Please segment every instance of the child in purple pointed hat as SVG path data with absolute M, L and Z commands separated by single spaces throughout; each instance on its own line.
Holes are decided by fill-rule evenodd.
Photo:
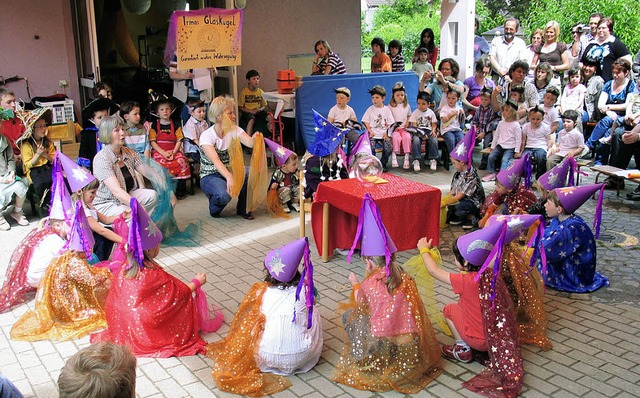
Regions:
M 237 394 L 256 396 L 271 394 L 288 388 L 291 384 L 286 378 L 280 377 L 309 371 L 316 365 L 322 352 L 323 340 L 321 317 L 316 308 L 316 293 L 313 284 L 313 266 L 310 260 L 308 238 L 301 238 L 271 251 L 265 256 L 264 265 L 267 274 L 264 280 L 253 285 L 241 303 L 226 338 L 208 346 L 207 354 L 214 362 L 213 377 L 219 389 Z M 298 269 L 302 260 L 302 274 Z
M 108 269 L 89 266 L 88 259 L 92 256 L 93 238 L 81 205 L 77 201 L 69 235 L 69 239 L 59 254 L 49 264 L 38 286 L 34 311 L 26 312 L 11 328 L 11 338 L 18 340 L 33 341 L 46 339 L 65 340 L 81 337 L 106 326 L 104 304 L 112 277 Z
M 423 305 L 414 280 L 395 260 L 396 248 L 383 224 L 379 210 L 373 199 L 367 194 L 363 200 L 358 229 L 349 259 L 359 242 L 367 275 L 360 285 L 354 272 L 349 275 L 353 290 L 352 298 L 342 318 L 347 336 L 341 357 L 336 367 L 334 381 L 364 390 L 379 391 L 395 390 L 407 394 L 416 393 L 421 390 L 441 373 L 440 363 L 434 329 Z
M 571 158 L 564 158 L 561 163 L 546 172 L 536 180 L 535 185 L 540 194 L 540 198 L 534 203 L 524 210 L 530 214 L 541 214 L 547 219 L 548 217 L 546 213 L 545 206 L 549 192 L 555 189 L 574 185 L 574 180 L 577 170 L 577 164 L 575 158 L 569 157 Z
M 122 345 L 128 345 L 136 356 L 151 357 L 188 356 L 205 352 L 206 342 L 199 336 L 199 331 L 206 333 L 216 331 L 223 322 L 223 314 L 214 307 L 209 308 L 206 297 L 201 287 L 207 280 L 205 273 L 198 273 L 187 285 L 165 271 L 154 259 L 159 254 L 162 234 L 146 212 L 136 199 L 132 198 L 130 202 L 131 214 L 131 228 L 121 219 L 114 224 L 114 230 L 122 236 L 127 237 L 126 244 L 119 245 L 119 258 L 123 259 L 118 267 L 114 267 L 114 279 L 105 306 L 107 329 L 91 336 L 91 342 L 109 341 Z
M 279 215 L 283 212 L 288 214 L 292 211 L 299 211 L 299 194 L 298 157 L 296 153 L 278 144 L 265 137 L 265 142 L 273 154 L 277 165 L 270 182 L 269 191 L 267 195 L 267 206 L 269 213 Z
M 545 248 L 547 264 L 546 273 L 542 269 L 538 261 L 546 286 L 558 290 L 577 293 L 593 292 L 603 286 L 608 286 L 609 282 L 607 278 L 596 271 L 596 244 L 595 240 L 599 235 L 604 184 L 593 184 L 584 186 L 559 188 L 554 190 L 550 193 L 545 207 L 548 215 L 553 218 L 545 231 L 543 243 Z M 600 190 L 594 223 L 595 235 L 583 219 L 574 212 L 594 194 Z
M 495 191 L 488 196 L 481 207 L 480 213 L 483 218 L 479 224 L 482 227 L 487 218 L 494 214 L 513 214 L 520 209 L 525 209 L 532 205 L 537 199 L 536 195 L 530 188 L 531 174 L 532 170 L 531 155 L 527 154 L 516 160 L 506 168 L 500 171 L 496 177 L 496 186 Z
M 443 197 L 441 201 L 441 207 L 447 207 L 448 211 L 447 222 L 453 225 L 457 225 L 462 224 L 463 229 L 468 230 L 477 226 L 480 219 L 480 207 L 485 200 L 485 191 L 476 169 L 473 165 L 473 161 L 472 156 L 476 138 L 476 130 L 473 126 L 471 129 L 457 145 L 450 154 L 451 161 L 456 171 L 453 176 L 449 194 Z

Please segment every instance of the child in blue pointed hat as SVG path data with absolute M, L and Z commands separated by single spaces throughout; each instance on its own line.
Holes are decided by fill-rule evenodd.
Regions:
M 276 393 L 292 385 L 284 376 L 306 372 L 312 369 L 319 360 L 323 346 L 323 337 L 321 317 L 316 307 L 316 292 L 313 283 L 313 265 L 310 260 L 308 238 L 300 238 L 271 251 L 265 256 L 264 265 L 267 274 L 264 280 L 253 285 L 242 301 L 225 339 L 209 345 L 207 355 L 214 361 L 213 378 L 220 390 L 251 396 L 259 396 Z M 301 261 L 303 266 L 300 273 L 299 268 Z
M 557 165 L 540 176 L 536 181 L 534 185 L 536 186 L 540 194 L 540 198 L 526 209 L 526 212 L 530 214 L 540 214 L 547 218 L 545 206 L 549 193 L 555 189 L 574 185 L 577 169 L 577 164 L 575 159 L 571 157 L 565 158 Z
M 267 195 L 267 208 L 269 213 L 281 216 L 292 211 L 299 211 L 299 191 L 298 158 L 297 154 L 265 137 L 264 142 L 274 155 L 276 166 L 270 182 L 269 191 Z
M 395 390 L 407 394 L 416 393 L 421 390 L 441 373 L 439 355 L 433 327 L 420 297 L 414 280 L 395 260 L 396 247 L 383 224 L 380 212 L 372 197 L 368 194 L 363 198 L 358 229 L 348 261 L 358 244 L 366 267 L 366 277 L 360 284 L 354 272 L 349 277 L 353 290 L 352 298 L 342 319 L 348 337 L 337 365 L 334 381 L 362 390 L 381 391 Z

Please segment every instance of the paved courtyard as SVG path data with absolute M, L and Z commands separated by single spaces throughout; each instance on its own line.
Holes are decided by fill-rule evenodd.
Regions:
M 613 191 L 606 191 L 601 238 L 598 242 L 598 270 L 610 279 L 610 286 L 590 294 L 569 294 L 546 290 L 545 305 L 550 321 L 548 335 L 555 347 L 546 353 L 534 346 L 522 346 L 526 373 L 522 397 L 639 397 L 640 393 L 640 274 L 638 266 L 640 258 L 640 203 L 621 199 L 636 185 L 630 184 L 619 198 Z M 256 213 L 257 219 L 249 222 L 233 215 L 235 206 L 227 208 L 219 220 L 208 217 L 206 197 L 197 189 L 196 194 L 180 202 L 176 212 L 181 228 L 192 222 L 201 222 L 204 233 L 201 247 L 163 247 L 158 262 L 183 281 L 189 281 L 196 272 L 207 272 L 209 282 L 203 287 L 211 299 L 225 312 L 225 324 L 218 332 L 203 336 L 208 342 L 216 341 L 225 336 L 234 313 L 249 287 L 264 276 L 262 261 L 269 250 L 298 237 L 299 230 L 298 217 L 287 220 L 272 218 L 262 209 Z M 324 328 L 324 350 L 318 365 L 308 373 L 289 377 L 294 386 L 276 396 L 283 397 L 366 397 L 373 396 L 396 397 L 402 395 L 392 392 L 379 394 L 357 390 L 331 382 L 331 376 L 341 348 L 341 330 L 335 310 L 338 302 L 347 300 L 349 288 L 347 277 L 352 270 L 362 277 L 365 272 L 359 259 L 349 266 L 344 256 L 334 255 L 328 263 L 322 263 L 313 245 L 312 257 L 315 267 L 315 283 L 320 295 L 319 306 Z M 57 397 L 56 384 L 60 369 L 68 358 L 89 343 L 89 337 L 65 342 L 44 341 L 31 343 L 9 340 L 9 332 L 14 322 L 29 308 L 34 307 L 32 302 L 0 316 L 0 371 L 15 383 L 26 397 Z M 138 358 L 137 397 L 232 397 L 217 390 L 211 376 L 211 361 L 202 355 L 189 357 L 162 359 Z M 461 383 L 482 370 L 478 363 L 460 364 L 442 359 L 444 373 L 417 396 L 430 397 L 478 396 L 461 387 Z M 32 221 L 29 227 L 14 227 L 8 232 L 0 232 L 0 282 L 2 284 L 11 252 L 36 222 Z M 417 173 L 394 169 L 394 173 L 447 191 L 453 173 L 438 169 L 435 173 L 428 170 Z M 441 231 L 441 245 L 446 268 L 453 269 L 450 246 L 453 239 L 463 232 L 460 227 L 450 227 Z M 457 299 L 450 290 L 437 285 L 436 292 L 440 307 Z M 578 212 L 590 223 L 593 218 L 595 201 L 590 201 Z M 417 250 L 398 253 L 401 262 L 416 254 Z M 449 338 L 436 328 L 440 342 L 450 342 Z M 493 183 L 485 184 L 486 191 L 493 191 Z M 594 181 L 591 174 L 584 182 Z

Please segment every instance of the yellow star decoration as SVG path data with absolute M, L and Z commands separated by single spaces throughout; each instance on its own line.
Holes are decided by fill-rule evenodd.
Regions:
M 564 188 L 560 188 L 560 193 L 563 194 L 565 195 L 563 196 L 567 196 L 569 195 L 574 193 L 572 192 L 576 190 L 576 188 L 574 187 L 566 187 Z
M 318 127 L 314 127 L 314 129 L 317 133 L 319 130 L 319 128 Z
M 327 124 L 326 120 L 325 122 L 324 120 L 322 123 L 323 126 L 326 126 Z

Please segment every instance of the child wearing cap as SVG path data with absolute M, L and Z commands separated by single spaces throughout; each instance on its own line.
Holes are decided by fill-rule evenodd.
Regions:
M 261 396 L 275 393 L 286 389 L 292 385 L 284 376 L 307 372 L 315 366 L 321 356 L 323 345 L 322 321 L 316 305 L 317 294 L 313 284 L 313 266 L 309 258 L 309 247 L 307 238 L 301 238 L 269 252 L 265 257 L 264 266 L 267 274 L 264 281 L 255 283 L 246 294 L 231 324 L 227 337 L 207 346 L 207 356 L 214 361 L 212 374 L 218 388 L 223 391 L 252 396 Z M 298 271 L 301 260 L 303 264 L 302 272 Z
M 577 165 L 575 158 L 565 158 L 556 166 L 545 173 L 536 180 L 535 185 L 541 197 L 534 203 L 524 210 L 530 214 L 538 214 L 543 215 L 546 220 L 548 217 L 545 208 L 549 192 L 555 189 L 574 185 L 574 176 L 576 175 Z
M 80 166 L 87 168 L 92 171 L 93 161 L 95 155 L 99 152 L 102 147 L 102 143 L 98 139 L 99 125 L 103 119 L 117 112 L 119 109 L 118 105 L 109 98 L 98 98 L 87 105 L 82 111 L 84 129 L 80 132 L 80 143 L 77 162 Z
M 274 155 L 277 166 L 271 178 L 268 195 L 267 193 L 268 212 L 278 215 L 283 212 L 288 214 L 292 211 L 299 211 L 299 193 L 298 160 L 297 154 L 286 148 L 281 146 L 266 137 L 265 142 Z
M 198 273 L 187 285 L 165 271 L 154 259 L 160 253 L 160 243 L 163 237 L 161 232 L 135 198 L 130 201 L 131 215 L 130 228 L 121 218 L 114 223 L 114 231 L 124 238 L 114 254 L 114 274 L 111 288 L 104 307 L 107 329 L 91 336 L 91 342 L 108 341 L 121 345 L 127 345 L 136 356 L 163 358 L 174 356 L 189 356 L 205 352 L 206 342 L 199 336 L 199 331 L 206 333 L 216 331 L 223 322 L 223 314 L 213 306 L 211 314 L 204 291 L 200 288 L 207 280 L 205 273 Z
M 488 157 L 487 170 L 489 173 L 482 178 L 483 182 L 493 181 L 496 177 L 496 163 L 499 158 L 502 157 L 500 169 L 502 170 L 506 169 L 513 158 L 518 159 L 521 155 L 522 131 L 521 125 L 517 122 L 517 116 L 518 104 L 508 99 L 502 107 L 502 118 L 493 134 L 490 153 Z
M 431 97 L 427 92 L 419 91 L 417 97 L 417 109 L 410 115 L 409 122 L 410 126 L 406 130 L 412 134 L 411 148 L 411 152 L 413 159 L 413 167 L 414 171 L 420 171 L 421 143 L 426 140 L 425 164 L 429 164 L 432 171 L 437 170 L 437 160 L 439 156 L 437 136 L 438 136 L 437 125 L 437 119 L 435 113 L 430 109 Z
M 585 149 L 585 144 L 583 135 L 576 126 L 577 121 L 580 116 L 579 113 L 574 110 L 568 110 L 562 115 L 563 125 L 564 128 L 558 134 L 557 143 L 548 151 L 547 168 L 550 169 L 559 163 L 564 157 L 573 158 L 578 157 Z
M 455 225 L 462 224 L 462 228 L 466 230 L 471 229 L 477 226 L 480 219 L 480 207 L 485 199 L 485 192 L 481 181 L 476 169 L 473 165 L 472 155 L 476 139 L 475 128 L 472 128 L 458 144 L 450 154 L 450 157 L 456 171 L 453 176 L 449 194 L 443 197 L 441 201 L 441 207 L 448 207 L 449 214 L 447 218 L 450 224 Z
M 543 242 L 546 256 L 546 275 L 542 268 L 539 255 L 537 263 L 547 286 L 557 290 L 578 293 L 592 292 L 603 286 L 609 286 L 608 279 L 596 271 L 597 259 L 597 248 L 595 240 L 599 234 L 603 189 L 604 184 L 594 184 L 585 186 L 558 188 L 549 193 L 545 208 L 548 215 L 552 219 L 549 225 L 545 230 Z M 595 237 L 591 229 L 581 217 L 574 212 L 598 191 L 600 192 L 596 208 L 595 223 Z
M 353 291 L 350 303 L 342 306 L 347 309 L 342 318 L 347 338 L 334 374 L 334 381 L 359 389 L 379 392 L 393 390 L 406 394 L 413 394 L 424 389 L 429 383 L 442 373 L 434 330 L 413 278 L 405 272 L 395 259 L 396 248 L 381 220 L 380 212 L 371 196 L 367 193 L 363 200 L 359 220 L 361 234 L 356 236 L 348 260 L 349 262 L 357 244 L 361 241 L 361 252 L 366 268 L 366 277 L 360 284 L 353 271 L 349 276 Z
M 336 94 L 336 104 L 329 111 L 327 119 L 330 123 L 339 124 L 339 127 L 345 127 L 347 120 L 351 120 L 354 122 L 358 121 L 355 111 L 348 104 L 351 94 L 350 90 L 346 87 L 340 87 L 333 90 Z
M 388 128 L 393 124 L 395 119 L 389 108 L 384 105 L 384 101 L 386 96 L 386 90 L 381 86 L 377 85 L 368 90 L 371 96 L 372 104 L 366 111 L 362 118 L 362 121 L 371 139 L 371 143 L 374 147 L 378 145 L 382 146 L 382 152 L 381 161 L 384 171 L 387 171 L 387 165 L 389 157 L 392 152 L 392 143 L 391 138 L 388 134 Z

